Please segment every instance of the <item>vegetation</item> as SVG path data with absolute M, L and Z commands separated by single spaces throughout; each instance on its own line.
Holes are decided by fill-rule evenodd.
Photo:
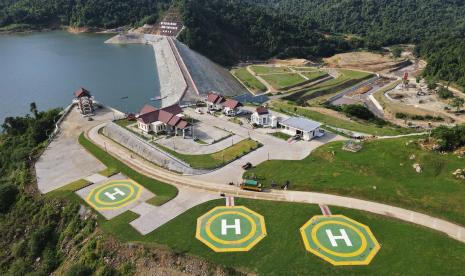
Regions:
M 0 137 L 0 245 L 0 275 L 25 275 L 31 273 L 35 275 L 48 275 L 60 266 L 72 248 L 84 245 L 83 239 L 94 231 L 95 223 L 92 219 L 86 220 L 81 220 L 78 213 L 79 205 L 45 197 L 41 197 L 36 194 L 34 177 L 31 172 L 33 163 L 47 144 L 47 134 L 51 133 L 59 116 L 60 110 L 54 109 L 47 112 L 39 112 L 35 104 L 31 104 L 31 114 L 24 117 L 6 117 Z
M 454 94 L 449 90 L 445 87 L 441 86 L 438 91 L 438 96 L 442 99 L 448 99 L 454 97 Z
M 395 118 L 402 119 L 419 120 L 423 121 L 427 120 L 428 121 L 444 121 L 444 118 L 440 117 L 441 116 L 421 115 L 414 115 L 401 112 L 399 112 L 395 114 Z
M 243 67 L 242 68 L 234 69 L 232 72 L 247 88 L 254 92 L 264 92 L 268 89 L 246 69 L 248 68 Z
M 73 192 L 81 189 L 92 184 L 90 181 L 83 179 L 79 179 L 79 180 L 72 182 L 62 187 L 55 190 L 53 191 L 58 192 L 70 191 Z
M 269 134 L 271 135 L 278 138 L 286 141 L 292 137 L 292 136 L 289 135 L 282 132 L 278 132 L 280 131 L 271 133 Z
M 278 90 L 285 89 L 289 87 L 297 85 L 305 81 L 305 79 L 298 74 L 296 73 L 289 73 L 287 74 L 278 74 L 262 75 L 261 77 L 276 89 Z
M 451 128 L 444 126 L 439 127 L 433 130 L 431 135 L 439 142 L 439 150 L 450 151 L 455 150 L 461 147 L 465 146 L 465 125 L 459 125 Z
M 308 89 L 304 89 L 300 91 L 296 92 L 284 97 L 285 100 L 293 101 L 300 105 L 304 106 L 310 100 L 325 95 L 334 94 L 343 90 L 351 87 L 363 81 L 372 77 L 373 75 L 369 73 L 351 70 L 340 69 L 339 71 L 340 75 L 335 79 L 334 79 L 320 83 Z
M 112 28 L 127 25 L 141 25 L 147 23 L 154 23 L 158 20 L 160 13 L 168 8 L 172 1 L 170 0 L 160 0 L 156 1 L 144 0 L 90 0 L 78 1 L 56 0 L 35 1 L 33 0 L 0 0 L 0 27 L 5 26 L 9 26 L 20 27 L 40 28 L 53 26 L 66 25 L 77 27 L 93 27 Z
M 328 76 L 329 75 L 325 72 L 321 71 L 312 71 L 310 72 L 302 72 L 303 75 L 309 79 L 309 81 L 315 81 L 323 78 Z
M 178 191 L 174 186 L 170 185 L 148 177 L 139 173 L 132 169 L 97 146 L 85 138 L 84 134 L 81 134 L 79 138 L 79 143 L 87 150 L 93 155 L 101 162 L 109 168 L 119 171 L 144 187 L 155 194 L 157 199 L 156 198 L 157 205 L 162 205 L 176 196 Z
M 250 68 L 257 74 L 261 75 L 262 74 L 282 73 L 287 73 L 291 72 L 287 67 L 279 66 L 251 66 Z
M 340 106 L 328 105 L 327 107 L 334 110 L 339 111 L 345 114 L 345 115 L 349 117 L 358 119 L 373 123 L 377 125 L 382 126 L 387 124 L 387 122 L 375 116 L 366 106 L 359 104 L 351 104 L 349 105 L 344 105 Z
M 161 145 L 157 144 L 157 147 L 159 147 L 163 150 L 184 161 L 189 164 L 194 168 L 203 169 L 212 169 L 220 167 L 241 157 L 256 149 L 261 146 L 259 143 L 251 139 L 246 139 L 227 148 L 221 151 L 214 153 L 210 154 L 194 155 L 182 154 Z
M 224 205 L 224 199 L 207 202 L 191 209 L 146 236 L 142 236 L 127 223 L 136 218 L 136 214 L 128 212 L 102 224 L 102 228 L 124 241 L 166 245 L 177 252 L 200 256 L 214 263 L 224 265 L 228 267 L 239 267 L 246 271 L 261 275 L 344 275 L 348 273 L 357 275 L 432 274 L 456 275 L 461 273 L 461 266 L 465 250 L 465 246 L 461 243 L 451 239 L 435 231 L 389 218 L 358 211 L 334 207 L 330 207 L 332 212 L 336 214 L 343 214 L 369 226 L 382 246 L 380 251 L 369 266 L 335 267 L 310 253 L 306 252 L 298 229 L 313 216 L 321 214 L 319 207 L 314 205 L 279 202 L 273 202 L 236 198 L 236 204 L 248 207 L 264 216 L 268 235 L 249 252 L 219 254 L 214 252 L 195 238 L 185 238 L 195 236 L 197 218 L 216 206 Z
M 319 112 L 311 109 L 307 107 L 301 107 L 282 101 L 274 101 L 272 104 L 274 109 L 281 112 L 289 114 L 294 114 L 308 118 L 317 121 L 334 128 L 340 128 L 345 129 L 351 131 L 380 136 L 393 135 L 412 133 L 412 130 L 392 125 L 385 125 L 381 126 L 373 123 L 353 120 L 346 120 L 338 117 L 325 114 Z
M 259 165 L 248 171 L 245 177 L 255 174 L 264 183 L 270 184 L 272 180 L 280 184 L 290 180 L 290 189 L 297 190 L 316 191 L 361 198 L 407 208 L 440 217 L 465 225 L 465 206 L 463 200 L 465 193 L 465 186 L 462 180 L 457 180 L 452 174 L 456 169 L 463 168 L 463 160 L 452 154 L 442 154 L 432 151 L 424 151 L 414 142 L 409 142 L 412 138 L 390 139 L 380 140 L 364 143 L 363 148 L 359 153 L 353 153 L 342 150 L 342 142 L 328 144 L 318 149 L 305 159 L 300 161 L 268 161 Z M 412 166 L 416 163 L 421 165 L 422 172 L 418 174 Z

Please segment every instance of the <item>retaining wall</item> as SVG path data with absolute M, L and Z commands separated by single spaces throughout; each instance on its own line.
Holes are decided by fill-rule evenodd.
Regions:
M 194 175 L 206 173 L 208 171 L 191 168 L 189 164 L 163 151 L 139 137 L 130 131 L 112 122 L 103 127 L 103 134 L 123 146 L 149 161 L 161 167 L 186 175 Z

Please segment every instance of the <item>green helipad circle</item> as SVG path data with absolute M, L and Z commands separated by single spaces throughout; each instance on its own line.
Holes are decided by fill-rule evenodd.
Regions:
M 381 247 L 369 228 L 368 227 L 349 218 L 341 215 L 333 215 L 331 216 L 315 216 L 306 223 L 300 230 L 306 249 L 314 254 L 335 265 L 368 265 Z
M 142 187 L 134 181 L 128 179 L 126 180 L 114 180 L 107 182 L 92 189 L 86 198 L 87 203 L 97 210 L 104 210 L 115 209 L 123 207 L 137 200 L 142 192 Z
M 266 236 L 266 229 L 263 216 L 243 206 L 227 207 L 226 205 L 214 208 L 202 216 L 198 218 L 197 225 L 196 238 L 208 246 L 216 252 L 225 252 L 248 251 Z

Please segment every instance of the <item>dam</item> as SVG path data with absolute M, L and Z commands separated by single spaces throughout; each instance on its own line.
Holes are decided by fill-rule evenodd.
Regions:
M 125 44 L 148 44 L 152 46 L 155 54 L 155 64 L 158 74 L 160 97 L 156 100 L 160 100 L 162 107 L 169 106 L 176 103 L 185 104 L 194 103 L 205 98 L 208 91 L 215 91 L 225 96 L 235 96 L 244 94 L 249 92 L 229 73 L 229 71 L 200 54 L 192 50 L 186 45 L 172 37 L 147 34 L 139 34 L 131 33 L 129 34 L 120 34 L 106 41 L 106 43 Z

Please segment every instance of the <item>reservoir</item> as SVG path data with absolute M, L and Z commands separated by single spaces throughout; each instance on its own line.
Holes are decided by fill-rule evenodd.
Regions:
M 31 102 L 35 102 L 40 110 L 58 107 L 64 107 L 70 104 L 75 90 L 81 86 L 89 90 L 97 101 L 127 112 L 135 112 L 152 98 L 159 96 L 159 84 L 153 48 L 145 45 L 116 45 L 103 43 L 113 35 L 101 34 L 72 34 L 62 31 L 14 35 L 0 35 L 0 120 L 2 124 L 5 117 L 29 114 L 29 106 Z

